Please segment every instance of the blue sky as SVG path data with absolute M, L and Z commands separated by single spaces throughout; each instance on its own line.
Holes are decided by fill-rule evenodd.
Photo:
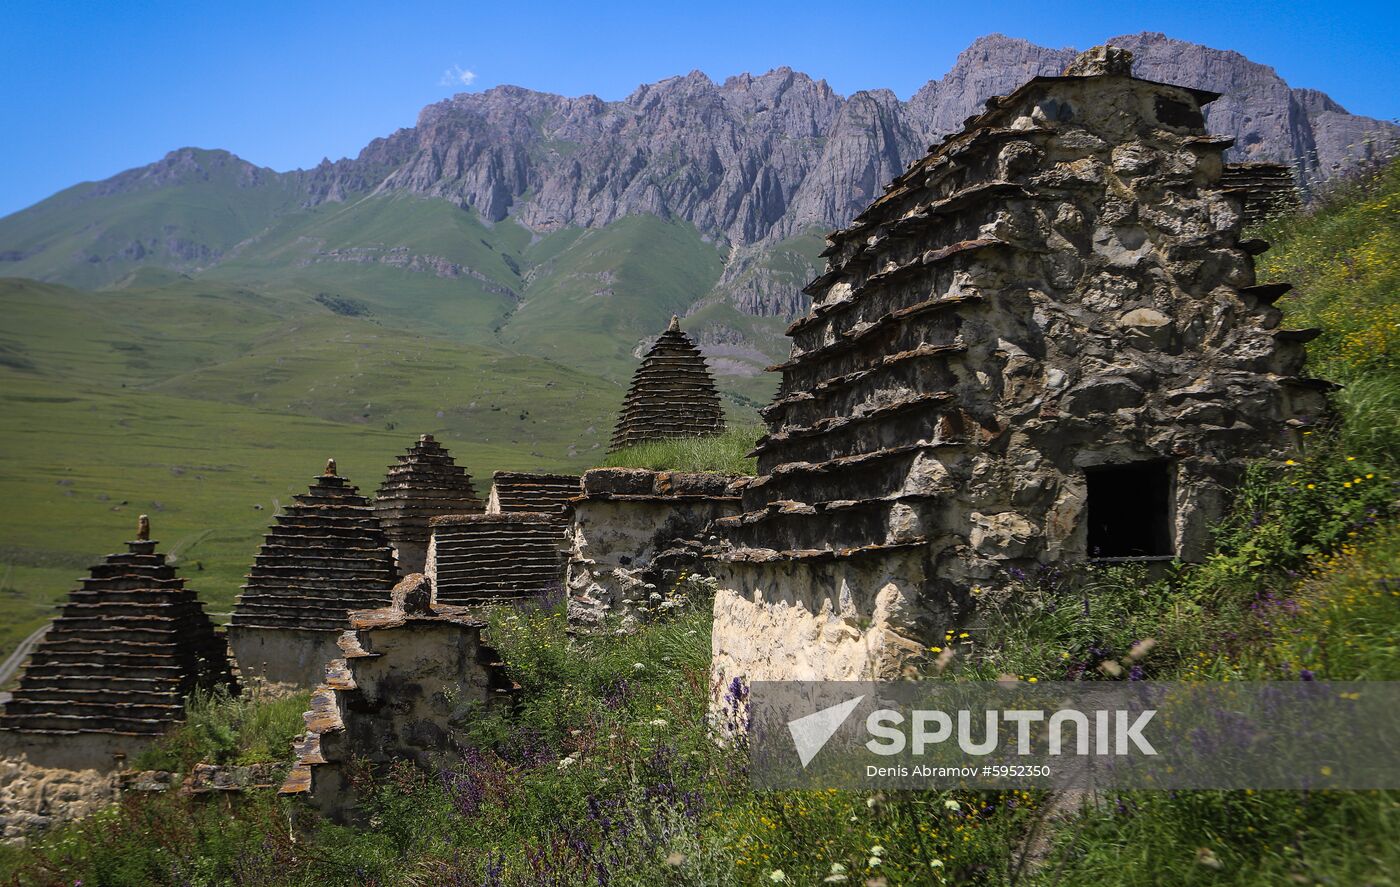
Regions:
M 69 185 L 151 162 L 177 146 L 223 147 L 255 163 L 284 170 L 357 153 L 370 139 L 412 124 L 420 107 L 456 92 L 510 83 L 545 91 L 621 99 L 637 85 L 699 68 L 714 79 L 786 65 L 826 80 L 840 93 L 887 86 L 904 98 L 945 71 L 976 36 L 997 31 L 1046 45 L 1086 47 L 1112 35 L 1148 30 L 1239 52 L 1278 71 L 1292 85 L 1322 89 L 1353 112 L 1393 120 L 1400 111 L 1400 4 L 1377 2 L 1085 2 L 824 2 L 602 2 L 272 3 L 6 2 L 0 6 L 0 215 L 15 211 Z

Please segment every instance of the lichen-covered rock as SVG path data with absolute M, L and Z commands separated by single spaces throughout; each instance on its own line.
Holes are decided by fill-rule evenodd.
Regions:
M 279 791 L 284 795 L 305 798 L 335 820 L 353 818 L 358 800 L 345 769 L 353 762 L 380 769 L 396 761 L 408 761 L 432 773 L 458 760 L 467 742 L 466 724 L 483 706 L 509 702 L 518 688 L 509 679 L 498 654 L 482 639 L 484 624 L 468 609 L 430 601 L 426 613 L 392 607 L 351 613 L 349 630 L 338 641 L 342 657 L 331 661 L 305 715 L 307 733 L 294 744 L 299 759 Z M 432 586 L 420 577 L 413 581 L 414 592 Z
M 1257 283 L 1252 258 L 1261 245 L 1240 243 L 1242 195 L 1221 183 L 1224 140 L 1207 134 L 1201 110 L 1215 94 L 1128 77 L 1129 53 L 1101 46 L 1070 66 L 1064 76 L 1037 77 L 1000 99 L 892 182 L 849 228 L 829 234 L 828 269 L 808 286 L 814 308 L 788 328 L 794 343 L 776 399 L 762 410 L 769 431 L 757 444 L 759 476 L 743 486 L 743 514 L 716 519 L 709 571 L 720 583 L 715 610 L 713 675 L 716 691 L 735 679 L 896 677 L 970 614 L 973 589 L 996 596 L 1041 564 L 1099 558 L 1160 562 L 1204 556 L 1207 532 L 1248 458 L 1282 453 L 1325 409 L 1321 384 L 1301 377 L 1301 335 L 1278 330 L 1274 302 L 1287 285 Z
M 653 593 L 664 599 L 675 588 L 683 574 L 703 574 L 702 551 L 706 528 L 717 518 L 739 513 L 739 500 L 732 490 L 737 478 L 725 475 L 607 468 L 587 471 L 582 478 L 583 495 L 573 502 L 567 579 L 570 619 L 579 624 L 597 623 L 609 610 L 627 614 L 637 605 L 649 607 Z

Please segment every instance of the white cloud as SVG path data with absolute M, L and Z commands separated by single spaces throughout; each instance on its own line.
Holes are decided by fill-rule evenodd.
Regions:
M 439 85 L 454 87 L 470 87 L 478 77 L 475 72 L 455 64 L 443 72 Z

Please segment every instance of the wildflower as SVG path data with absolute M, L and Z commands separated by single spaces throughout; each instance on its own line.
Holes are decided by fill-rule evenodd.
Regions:
M 944 861 L 940 859 L 935 858 L 928 863 L 931 868 L 944 868 Z
M 867 862 L 867 867 L 871 868 L 878 867 L 882 862 L 881 857 L 872 855 Z
M 1357 457 L 1351 456 L 1347 456 L 1345 461 L 1351 462 L 1355 461 Z
M 962 632 L 957 636 L 961 639 L 966 639 L 970 637 L 970 634 L 967 632 Z
M 1141 659 L 1147 655 L 1156 644 L 1155 638 L 1146 638 L 1134 644 L 1129 651 L 1128 655 L 1135 661 Z
M 1305 486 L 1309 490 L 1313 490 L 1316 488 L 1314 483 L 1310 483 Z
M 1205 847 L 1197 848 L 1196 855 L 1196 862 L 1201 865 L 1210 868 L 1218 870 L 1223 867 L 1222 863 L 1210 848 Z
M 558 761 L 557 768 L 560 771 L 565 770 L 577 763 L 577 759 L 576 754 L 572 754 Z
M 1061 653 L 1061 660 L 1069 660 L 1071 657 L 1069 652 L 1065 651 Z
M 1031 676 L 1026 679 L 1030 683 L 1038 683 L 1038 678 L 1034 676 Z
M 929 647 L 930 652 L 941 653 L 943 648 L 938 646 L 933 646 Z
M 653 719 L 649 722 L 650 726 L 656 727 L 660 728 L 668 726 L 668 722 L 665 719 L 657 718 Z
M 830 871 L 831 874 L 843 874 L 847 872 L 847 867 L 843 864 L 839 862 L 835 862 L 831 864 Z
M 635 662 L 632 667 L 636 671 L 640 671 L 645 669 L 645 664 L 641 662 Z
M 953 799 L 947 799 L 944 803 L 945 808 L 951 811 L 956 811 L 960 810 L 960 806 L 959 802 Z
M 769 880 L 774 883 L 788 883 L 789 880 L 786 874 L 780 869 L 775 869 L 769 873 Z
M 872 855 L 877 856 L 882 856 L 886 852 L 885 848 L 881 845 L 876 845 L 872 846 L 870 851 Z
M 1296 464 L 1296 463 L 1293 459 L 1289 459 L 1285 461 L 1285 465 L 1290 466 L 1292 466 Z
M 848 880 L 846 874 L 837 873 L 833 873 L 823 878 L 823 883 L 844 883 Z
M 1122 673 L 1122 667 L 1115 660 L 1104 660 L 1098 667 L 1100 671 L 1109 676 L 1114 678 L 1119 677 Z
M 674 867 L 679 867 L 685 862 L 685 856 L 678 852 L 673 852 L 667 856 L 665 861 L 667 865 Z

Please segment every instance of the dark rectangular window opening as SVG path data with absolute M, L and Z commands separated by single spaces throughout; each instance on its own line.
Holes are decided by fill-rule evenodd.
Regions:
M 1172 463 L 1159 461 L 1122 465 L 1110 465 L 1087 469 L 1088 556 L 1092 559 L 1169 558 L 1175 555 L 1172 528 Z

